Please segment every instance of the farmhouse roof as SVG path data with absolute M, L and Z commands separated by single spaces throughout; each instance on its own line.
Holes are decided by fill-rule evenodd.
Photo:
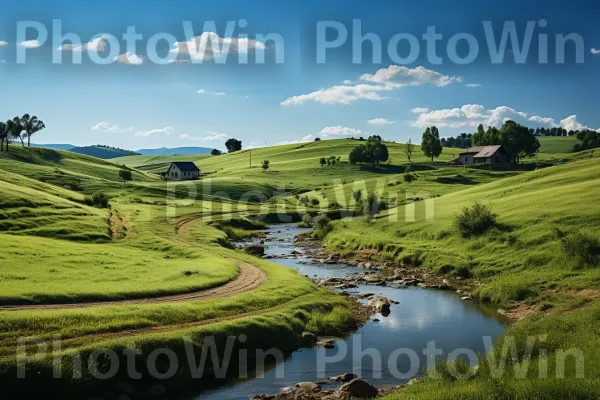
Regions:
M 477 154 L 483 150 L 486 146 L 475 146 L 467 149 L 465 152 L 459 154 Z
M 485 158 L 493 156 L 496 152 L 502 148 L 502 146 L 500 145 L 494 145 L 492 146 L 485 146 L 479 153 L 474 156 L 474 158 Z
M 189 172 L 198 172 L 201 170 L 192 162 L 172 162 L 171 166 L 175 165 L 176 166 L 182 171 Z

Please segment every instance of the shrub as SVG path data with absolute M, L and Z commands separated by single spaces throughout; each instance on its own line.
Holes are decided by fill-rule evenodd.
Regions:
M 329 204 L 329 206 L 330 209 L 338 209 L 342 208 L 342 206 L 339 202 L 335 201 Z
M 475 201 L 471 207 L 464 207 L 461 213 L 455 217 L 455 225 L 462 236 L 467 238 L 480 235 L 497 226 L 497 214 L 493 213 L 490 207 Z
M 302 219 L 302 220 L 298 225 L 298 227 L 309 228 L 313 226 L 313 217 L 309 214 L 305 214 Z
M 310 200 L 310 204 L 313 206 L 317 206 L 321 203 L 320 202 L 317 198 L 313 198 Z
M 376 193 L 370 193 L 367 197 L 363 204 L 363 213 L 365 217 L 365 220 L 369 221 L 372 220 L 379 210 L 379 202 Z
M 598 266 L 600 255 L 600 244 L 597 239 L 591 237 L 580 232 L 566 235 L 560 239 L 564 255 L 568 258 L 570 262 L 574 264 L 574 268 L 578 269 L 594 267 Z
M 404 181 L 410 184 L 411 183 L 416 180 L 418 179 L 416 175 L 409 173 L 405 173 L 403 177 Z
M 314 219 L 314 233 L 318 238 L 322 239 L 329 233 L 333 230 L 330 219 L 325 215 L 320 215 Z
M 305 206 L 308 205 L 309 201 L 308 195 L 307 197 L 306 195 L 301 197 L 300 197 L 299 201 L 301 205 Z
M 84 202 L 89 205 L 101 208 L 107 208 L 109 203 L 110 198 L 104 193 L 102 192 L 97 192 L 90 196 L 86 196 Z
M 362 197 L 362 193 L 363 193 L 361 189 L 356 189 L 358 190 L 353 191 L 352 196 L 355 202 L 358 203 L 361 201 Z

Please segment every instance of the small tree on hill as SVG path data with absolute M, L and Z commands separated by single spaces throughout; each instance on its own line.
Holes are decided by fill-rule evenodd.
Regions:
M 6 123 L 2 122 L 0 122 L 0 151 L 4 151 L 4 144 L 5 140 L 7 143 L 7 150 L 8 148 L 8 140 L 9 134 L 10 132 Z
M 434 157 L 438 157 L 442 152 L 442 147 L 438 129 L 433 125 L 430 129 L 429 126 L 423 134 L 422 140 L 421 147 L 424 153 L 427 157 L 431 157 L 431 160 L 433 163 Z
M 407 157 L 409 163 L 411 163 L 412 155 L 415 147 L 412 143 L 412 139 L 409 139 L 406 146 L 405 153 Z
M 322 168 L 323 167 L 327 164 L 327 159 L 325 157 L 321 157 L 319 161 L 319 162 Z
M 211 155 L 216 156 L 222 155 L 222 151 L 217 149 L 214 149 L 211 151 Z
M 130 170 L 122 169 L 119 172 L 119 176 L 123 181 L 125 183 L 132 180 L 133 178 L 132 173 Z
M 225 143 L 225 145 L 229 153 L 235 152 L 236 151 L 240 151 L 242 148 L 242 143 L 241 141 L 234 138 L 230 138 L 232 139 L 228 139 Z
M 361 201 L 362 197 L 362 193 L 363 193 L 361 189 L 356 189 L 358 190 L 353 191 L 352 196 L 355 202 L 358 203 Z
M 30 142 L 31 136 L 45 128 L 44 122 L 40 120 L 35 116 L 30 116 L 29 114 L 25 114 L 21 119 L 21 123 L 25 132 L 25 136 L 27 137 L 27 142 L 29 148 L 30 146 Z
M 262 164 L 262 169 L 265 171 L 270 170 L 270 161 L 268 160 L 264 160 Z
M 21 142 L 23 147 L 24 147 L 24 143 L 23 138 L 21 134 L 24 130 L 23 126 L 19 117 L 15 117 L 11 120 L 7 121 L 8 127 L 9 125 L 10 137 L 11 137 L 15 139 L 19 139 Z

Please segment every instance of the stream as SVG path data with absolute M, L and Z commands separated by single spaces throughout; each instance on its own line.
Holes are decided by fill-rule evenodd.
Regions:
M 491 337 L 493 342 L 506 331 L 507 324 L 495 310 L 468 300 L 463 300 L 454 292 L 431 290 L 414 287 L 401 289 L 359 284 L 357 288 L 348 290 L 350 294 L 373 293 L 384 296 L 400 303 L 391 307 L 391 314 L 386 317 L 378 314 L 356 331 L 343 340 L 337 340 L 333 349 L 319 347 L 298 350 L 287 357 L 283 363 L 271 366 L 263 373 L 248 379 L 231 381 L 218 388 L 205 391 L 196 399 L 245 400 L 257 394 L 278 394 L 282 388 L 294 385 L 299 382 L 323 382 L 324 378 L 352 372 L 380 389 L 403 384 L 415 377 L 423 375 L 428 357 L 422 353 L 431 341 L 435 341 L 435 348 L 443 350 L 443 358 L 456 349 L 464 348 L 471 350 L 476 354 L 486 353 L 483 337 Z M 300 274 L 315 278 L 341 277 L 351 274 L 365 273 L 364 269 L 346 265 L 320 264 L 302 256 L 295 258 L 274 258 L 269 261 L 297 270 Z M 281 255 L 304 250 L 295 246 L 294 237 L 306 230 L 291 223 L 269 227 L 265 241 L 266 254 Z M 347 355 L 325 365 L 324 374 L 319 375 L 317 360 L 326 357 L 335 358 L 345 346 L 348 350 Z M 381 363 L 373 361 L 374 348 L 380 356 Z M 334 388 L 336 384 L 323 385 L 323 389 Z M 411 364 L 410 350 L 414 353 Z M 398 353 L 397 349 L 410 349 Z

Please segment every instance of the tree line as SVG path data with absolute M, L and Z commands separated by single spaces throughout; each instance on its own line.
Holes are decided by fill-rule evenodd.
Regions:
M 21 117 L 17 116 L 5 122 L 0 122 L 0 151 L 3 151 L 4 147 L 8 152 L 10 141 L 19 140 L 24 148 L 25 145 L 25 139 L 27 139 L 27 146 L 30 147 L 30 142 L 31 136 L 45 128 L 44 122 L 35 116 L 30 116 L 29 114 L 25 114 Z

